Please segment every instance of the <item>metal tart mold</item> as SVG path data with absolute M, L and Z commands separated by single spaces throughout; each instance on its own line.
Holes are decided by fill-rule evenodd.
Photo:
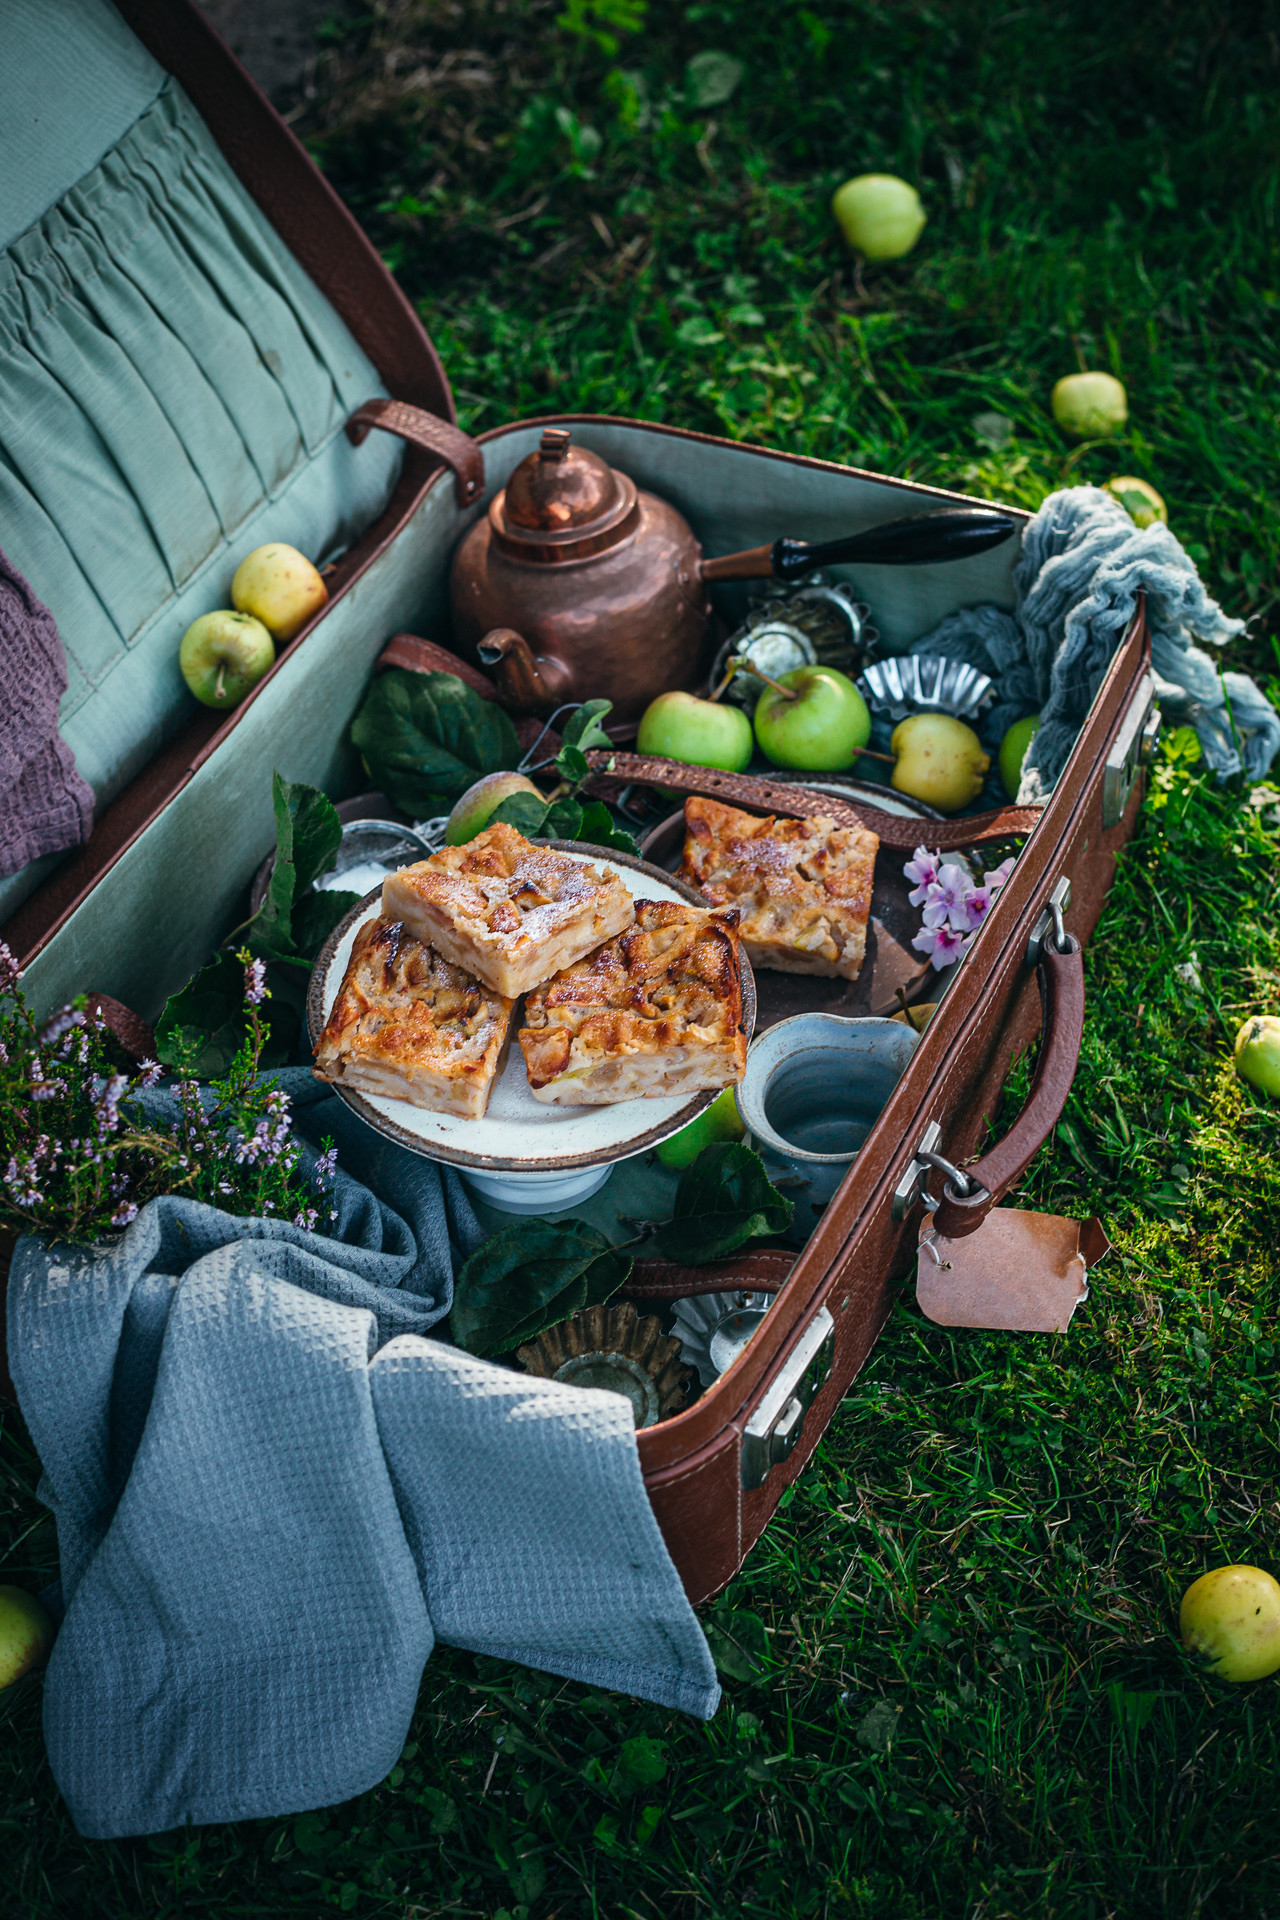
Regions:
M 674 1306 L 672 1329 L 684 1359 L 695 1368 L 704 1389 L 711 1387 L 748 1345 L 776 1297 L 772 1292 L 746 1290 L 682 1298 Z
M 680 1340 L 663 1334 L 658 1316 L 640 1317 L 630 1302 L 608 1306 L 597 1304 L 542 1332 L 535 1340 L 519 1348 L 516 1357 L 528 1373 L 572 1385 L 620 1393 L 632 1405 L 637 1430 L 684 1410 L 696 1372 L 682 1360 Z
M 975 719 L 996 695 L 993 681 L 965 662 L 934 655 L 903 655 L 879 661 L 866 668 L 856 683 L 872 711 L 897 721 L 919 712 L 940 712 L 965 721 Z

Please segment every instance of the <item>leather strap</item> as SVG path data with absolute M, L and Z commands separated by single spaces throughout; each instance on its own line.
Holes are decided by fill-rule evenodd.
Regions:
M 974 1187 L 970 1197 L 962 1197 L 948 1178 L 932 1223 L 940 1236 L 953 1240 L 972 1234 L 1023 1174 L 1060 1117 L 1076 1072 L 1084 1023 L 1085 999 L 1083 960 L 1080 943 L 1071 935 L 1069 951 L 1060 953 L 1046 942 L 1041 954 L 1038 976 L 1042 1007 L 1042 1023 L 1039 1053 L 1031 1090 L 1020 1113 L 1003 1139 L 977 1162 L 963 1169 Z
M 156 1040 L 153 1028 L 130 1008 L 112 997 L 97 992 L 87 995 L 87 1010 L 98 1018 L 113 1035 L 125 1052 L 137 1061 L 156 1060 Z
M 590 792 L 606 798 L 627 784 L 645 784 L 710 797 L 747 808 L 793 818 L 831 816 L 841 825 L 859 825 L 876 833 L 884 847 L 911 851 L 923 841 L 942 852 L 1030 833 L 1041 818 L 1037 807 L 1007 807 L 985 814 L 944 821 L 925 820 L 892 814 L 854 799 L 845 800 L 760 776 L 722 772 L 653 756 L 593 749 L 586 755 L 593 773 L 586 784 Z
M 624 1292 L 626 1296 L 649 1300 L 668 1300 L 739 1291 L 777 1293 L 800 1257 L 795 1251 L 767 1249 L 696 1267 L 659 1259 L 637 1259 Z
M 461 679 L 484 699 L 496 702 L 498 697 L 494 684 L 479 670 L 439 645 L 403 631 L 395 635 L 375 661 L 373 671 L 379 673 L 395 668 L 413 672 L 447 672 Z
M 360 445 L 372 427 L 387 431 L 436 456 L 454 473 L 457 503 L 461 509 L 473 505 L 482 495 L 485 476 L 483 452 L 478 443 L 455 426 L 424 410 L 399 400 L 379 398 L 364 402 L 346 423 L 346 434 L 353 444 Z

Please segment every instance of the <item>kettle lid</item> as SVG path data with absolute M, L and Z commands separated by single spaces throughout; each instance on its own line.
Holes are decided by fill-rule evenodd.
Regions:
M 489 512 L 493 531 L 501 546 L 527 560 L 554 562 L 582 558 L 616 544 L 630 532 L 638 520 L 638 498 L 635 483 L 588 449 L 572 445 L 570 429 L 550 426 L 543 431 L 539 447 L 516 466 L 505 489 L 494 498 Z

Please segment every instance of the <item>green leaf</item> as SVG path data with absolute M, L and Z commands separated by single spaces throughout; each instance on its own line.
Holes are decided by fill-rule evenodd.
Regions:
M 734 1679 L 749 1681 L 761 1676 L 769 1651 L 768 1632 L 759 1617 L 745 1610 L 726 1610 L 703 1623 L 716 1669 Z
M 664 1257 L 697 1266 L 728 1256 L 756 1237 L 783 1235 L 790 1222 L 794 1205 L 770 1183 L 759 1155 L 739 1141 L 709 1145 L 680 1176 L 672 1219 L 658 1230 L 655 1244 Z
M 557 1224 L 530 1218 L 500 1230 L 470 1256 L 457 1276 L 450 1326 L 456 1344 L 469 1353 L 486 1356 L 509 1351 L 587 1305 L 605 1302 L 625 1283 L 632 1266 L 631 1254 L 616 1249 L 599 1231 L 576 1219 Z
M 576 746 L 566 746 L 557 754 L 555 764 L 563 780 L 577 784 L 586 778 L 589 768 L 585 753 Z
M 572 841 L 580 838 L 584 809 L 574 797 L 566 795 L 555 801 L 548 810 L 543 831 L 547 838 Z
M 277 771 L 273 775 L 273 805 L 276 827 L 276 855 L 266 900 L 248 930 L 249 949 L 264 957 L 292 954 L 295 950 L 292 921 L 294 905 L 308 890 L 317 876 L 332 867 L 341 841 L 341 824 L 335 807 L 323 792 L 304 783 L 288 782 Z
M 543 835 L 549 811 L 548 804 L 537 796 L 526 792 L 517 792 L 502 800 L 490 816 L 489 823 L 502 822 L 508 824 L 527 837 Z
M 483 774 L 516 767 L 521 752 L 512 720 L 496 702 L 484 699 L 457 676 L 442 672 L 418 673 L 393 669 L 374 678 L 352 726 L 352 739 L 374 781 L 400 809 L 416 818 L 445 811 Z
M 363 896 L 357 893 L 335 889 L 323 889 L 306 893 L 297 903 L 292 916 L 293 939 L 297 956 L 313 963 L 330 934 L 347 912 L 359 904 Z
M 247 1035 L 244 968 L 233 952 L 223 951 L 167 1002 L 156 1028 L 157 1055 L 162 1063 L 205 1081 L 225 1075 Z M 259 1064 L 265 1069 L 287 1063 L 298 1036 L 299 1024 L 296 1012 L 286 1004 L 265 1003 L 260 1011 L 270 1034 Z
M 609 748 L 614 745 L 600 723 L 613 706 L 606 698 L 586 701 L 570 718 L 561 733 L 563 747 L 584 750 L 597 747 Z
M 599 800 L 583 801 L 581 825 L 575 837 L 585 842 L 635 855 L 639 852 L 638 844 L 631 834 L 615 825 L 607 807 Z
M 667 1771 L 667 1742 L 647 1735 L 637 1735 L 624 1742 L 619 1752 L 610 1783 L 612 1791 L 620 1795 L 629 1795 L 655 1785 L 664 1778 Z

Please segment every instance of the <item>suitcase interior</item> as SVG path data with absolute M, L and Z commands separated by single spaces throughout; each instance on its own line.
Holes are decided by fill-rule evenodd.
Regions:
M 974 1149 L 996 1107 L 1012 1053 L 1034 1037 L 1038 1016 L 1035 976 L 1026 963 L 1027 938 L 1056 878 L 1069 873 L 1074 891 L 1068 926 L 1083 937 L 1093 925 L 1140 799 L 1136 780 L 1121 819 L 1103 827 L 1103 767 L 1145 686 L 1146 634 L 1140 617 L 1120 647 L 1065 774 L 895 1093 L 790 1273 L 760 1332 L 731 1369 L 686 1412 L 638 1435 L 646 1482 L 671 1552 L 693 1599 L 706 1597 L 731 1577 L 871 1349 L 912 1253 L 919 1219 L 892 1220 L 891 1192 L 929 1120 L 942 1126 L 942 1151 L 959 1162 Z M 229 720 L 176 733 L 107 813 L 93 853 L 70 857 L 18 910 L 3 931 L 27 963 L 26 991 L 41 1010 L 88 990 L 107 993 L 151 1019 L 239 919 L 253 873 L 273 843 L 271 771 L 345 797 L 367 783 L 346 739 L 376 657 L 399 629 L 448 645 L 447 567 L 457 541 L 548 423 L 539 419 L 484 434 L 485 501 L 460 512 L 452 475 L 410 455 L 388 506 L 388 438 L 374 432 L 350 458 L 382 476 L 369 490 L 369 525 L 351 528 L 332 601 Z M 711 555 L 756 545 L 784 532 L 820 541 L 957 497 L 839 466 L 639 422 L 557 415 L 581 442 L 680 508 Z M 972 559 L 934 567 L 845 569 L 891 648 L 900 650 L 950 612 L 983 601 L 1011 608 L 1015 542 Z M 809 1408 L 796 1449 L 757 1485 L 743 1487 L 744 1430 L 789 1380 L 826 1312 L 834 1326 L 820 1363 L 831 1370 Z M 392 392 L 449 413 L 448 393 L 415 391 L 370 339 L 372 357 Z M 740 614 L 745 589 L 719 588 L 716 599 L 727 620 Z M 171 16 L 207 51 L 208 33 L 177 3 Z M 264 519 L 238 551 L 275 534 Z M 153 21 L 159 10 L 140 3 L 125 11 Z M 749 1286 L 750 1256 L 736 1266 Z M 165 635 L 175 650 L 182 621 Z M 435 365 L 423 335 L 423 366 Z

